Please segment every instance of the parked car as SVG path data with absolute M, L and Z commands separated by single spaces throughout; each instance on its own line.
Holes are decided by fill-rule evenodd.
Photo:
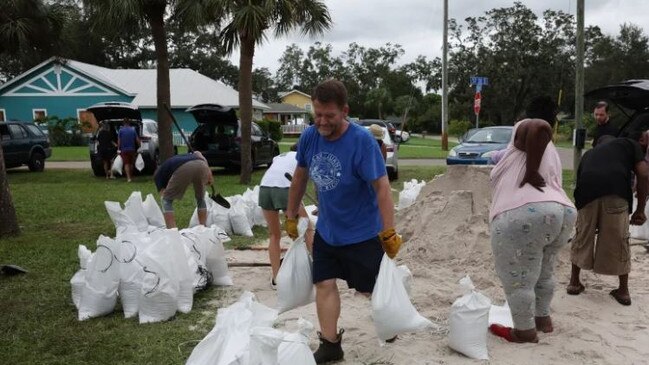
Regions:
M 33 122 L 29 122 L 7 121 L 9 122 L 0 122 L 0 142 L 3 150 L 4 162 L 6 168 L 19 167 L 26 164 L 31 172 L 43 172 L 46 159 L 50 157 L 52 152 L 48 138 Z
M 499 150 L 506 148 L 511 138 L 513 126 L 498 126 L 496 127 L 489 127 L 473 129 L 469 130 L 464 136 L 460 138 L 460 144 L 450 150 L 446 159 L 447 165 L 462 164 L 470 164 L 485 165 L 491 163 L 490 157 L 494 153 Z
M 127 118 L 136 125 L 136 130 L 140 138 L 141 142 L 138 152 L 142 155 L 145 165 L 142 173 L 152 174 L 157 167 L 159 159 L 159 143 L 157 129 L 157 124 L 155 121 L 148 119 L 143 120 L 140 112 L 137 106 L 129 103 L 119 102 L 104 102 L 93 105 L 85 110 L 93 113 L 100 127 L 93 134 L 89 142 L 89 149 L 91 165 L 95 176 L 105 176 L 101 159 L 97 151 L 97 133 L 104 123 L 108 123 L 114 136 L 115 142 L 117 141 L 117 133 L 125 118 Z
M 210 166 L 223 167 L 235 167 L 241 165 L 241 123 L 238 119 L 233 109 L 216 104 L 201 104 L 188 108 L 186 111 L 192 114 L 199 125 L 190 136 L 190 142 L 192 149 L 200 151 L 206 158 Z M 257 123 L 252 122 L 251 130 L 252 166 L 258 166 L 264 164 L 270 165 L 274 157 L 280 154 L 279 144 L 270 138 L 270 134 L 262 129 Z
M 649 80 L 642 80 L 630 80 L 592 90 L 584 94 L 587 98 L 595 100 L 606 100 L 615 105 L 628 117 L 620 129 L 618 135 L 624 137 L 635 131 L 645 131 L 649 129 Z
M 390 138 L 388 130 L 383 126 L 382 129 L 384 133 L 382 140 L 387 150 L 386 167 L 388 175 L 389 180 L 397 180 L 399 175 L 398 162 L 398 145 Z M 365 128 L 369 131 L 370 127 L 366 126 Z
M 377 119 L 362 119 L 357 122 L 357 123 L 365 127 L 368 127 L 372 125 L 372 124 L 376 124 L 386 129 L 387 130 L 392 141 L 396 142 L 397 140 L 395 136 L 396 128 L 389 123 L 383 120 Z

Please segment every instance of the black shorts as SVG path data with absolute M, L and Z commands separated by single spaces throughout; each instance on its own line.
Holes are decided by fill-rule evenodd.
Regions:
M 362 293 L 371 293 L 374 287 L 384 252 L 380 243 L 378 236 L 369 240 L 349 245 L 341 246 L 333 246 L 328 244 L 324 241 L 316 230 L 313 245 L 313 284 L 326 280 L 337 278 L 345 280 L 350 288 Z

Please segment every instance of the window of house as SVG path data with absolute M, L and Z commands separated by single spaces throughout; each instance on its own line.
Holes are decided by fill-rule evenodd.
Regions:
M 0 109 L 0 122 L 5 121 L 6 121 L 6 113 L 5 109 Z
M 33 120 L 37 121 L 44 120 L 47 116 L 47 110 L 45 109 L 33 109 Z
M 304 109 L 308 111 L 309 112 L 313 111 L 312 110 L 312 105 L 311 103 L 307 103 L 304 105 Z

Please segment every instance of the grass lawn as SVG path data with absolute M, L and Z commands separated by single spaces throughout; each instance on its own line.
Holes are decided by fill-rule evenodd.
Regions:
M 89 160 L 89 150 L 88 146 L 58 146 L 52 148 L 52 156 L 45 161 L 82 161 Z

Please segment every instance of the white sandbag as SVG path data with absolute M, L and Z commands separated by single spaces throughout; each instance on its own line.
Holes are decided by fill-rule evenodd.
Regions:
M 449 347 L 456 351 L 474 359 L 488 360 L 487 337 L 488 326 L 491 301 L 487 297 L 476 291 L 469 277 L 466 276 L 460 280 L 460 285 L 464 294 L 453 303 L 449 319 Z
M 142 171 L 144 169 L 145 165 L 142 155 L 143 154 L 138 153 L 135 163 L 135 167 L 138 171 Z
M 169 319 L 175 315 L 178 305 L 178 300 L 179 284 L 176 276 L 176 272 L 173 267 L 174 261 L 168 250 L 170 246 L 167 241 L 167 237 L 163 232 L 157 239 L 138 256 L 138 261 L 144 268 L 144 272 L 139 300 L 139 323 L 147 323 L 164 321 Z
M 111 171 L 115 174 L 119 174 L 120 175 L 122 174 L 123 166 L 123 161 L 121 155 L 118 154 L 115 158 L 113 162 L 111 167 Z
M 405 288 L 408 295 L 410 298 L 411 292 L 412 273 L 406 265 L 398 265 L 397 268 L 400 275 Z
M 254 237 L 253 233 L 246 214 L 246 207 L 244 202 L 240 199 L 236 199 L 229 210 L 229 216 L 233 234 L 248 237 Z
M 148 194 L 145 199 L 143 203 L 143 211 L 146 217 L 147 221 L 150 226 L 161 227 L 166 227 L 164 216 L 160 207 L 152 194 Z
M 404 186 L 403 190 L 399 194 L 399 198 L 398 205 L 397 209 L 402 209 L 411 206 L 416 201 L 417 197 L 420 192 L 421 188 L 425 185 L 424 181 L 418 183 L 416 179 L 413 179 L 409 182 L 404 182 Z
M 108 201 L 103 202 L 107 211 L 116 228 L 116 235 L 132 232 L 139 232 L 136 224 L 130 216 L 121 208 L 121 204 L 118 202 Z
M 184 313 L 188 313 L 192 310 L 194 289 L 193 282 L 193 274 L 188 264 L 188 257 L 189 251 L 184 248 L 181 236 L 178 230 L 176 228 L 166 230 L 167 239 L 166 243 L 167 247 L 167 254 L 171 256 L 172 260 L 172 268 L 175 273 L 173 274 L 178 282 L 178 311 Z
M 298 318 L 298 331 L 295 333 L 289 333 L 285 335 L 284 340 L 279 346 L 278 351 L 278 361 L 279 365 L 293 365 L 297 364 L 304 365 L 316 365 L 316 363 L 312 352 L 308 345 L 310 337 L 314 328 L 312 323 L 302 318 Z
M 79 259 L 80 268 L 73 276 L 70 281 L 71 285 L 73 303 L 78 311 L 80 302 L 81 294 L 85 286 L 86 280 L 86 271 L 88 263 L 92 256 L 92 252 L 84 245 L 79 245 L 77 254 Z
M 432 322 L 420 315 L 411 303 L 403 283 L 402 277 L 393 260 L 384 254 L 380 266 L 379 272 L 371 298 L 372 308 L 372 317 L 379 338 L 384 341 L 392 338 L 401 333 L 408 332 L 418 331 L 432 326 Z
M 304 207 L 307 213 L 309 219 L 314 227 L 317 223 L 318 216 L 312 213 L 317 212 L 317 206 L 315 205 L 309 205 Z
M 124 211 L 133 221 L 136 225 L 138 230 L 141 232 L 147 231 L 148 225 L 148 221 L 143 208 L 143 203 L 142 199 L 141 192 L 137 191 L 133 191 L 127 200 L 124 204 L 125 206 Z
M 114 240 L 118 243 L 118 251 L 114 257 L 119 262 L 120 274 L 120 281 L 118 291 L 125 318 L 130 318 L 137 315 L 139 306 L 139 298 L 141 290 L 144 273 L 143 267 L 136 261 L 138 256 L 138 251 L 143 250 L 150 244 L 150 240 L 148 236 L 143 233 L 132 233 L 128 234 L 120 235 Z
M 234 284 L 229 273 L 225 254 L 225 250 L 221 241 L 222 240 L 217 239 L 215 233 L 214 239 L 209 240 L 212 244 L 208 252 L 206 260 L 206 267 L 212 274 L 212 285 L 219 286 L 230 286 Z M 217 231 L 216 227 L 212 227 L 211 230 Z
M 259 326 L 270 327 L 277 317 L 277 312 L 255 301 L 254 295 L 249 292 L 244 292 L 238 301 L 227 307 L 218 309 L 215 326 L 208 334 L 193 350 L 186 363 L 188 365 L 230 365 L 246 363 L 243 359 L 247 354 L 250 344 L 250 329 Z
M 254 213 L 255 215 L 255 210 L 258 204 L 252 195 L 254 191 L 249 188 L 242 194 L 242 199 L 244 203 L 249 226 L 252 227 L 256 225 L 255 218 Z
M 506 300 L 503 306 L 491 305 L 489 312 L 488 321 L 488 325 L 494 324 L 498 324 L 507 327 L 513 328 L 513 320 L 511 315 L 511 311 Z
M 90 260 L 86 270 L 86 283 L 81 293 L 78 312 L 78 319 L 81 321 L 91 318 L 102 316 L 111 313 L 114 309 L 117 298 L 117 293 L 119 282 L 119 269 L 118 264 L 114 259 L 114 253 L 117 249 L 115 241 L 105 236 L 101 235 L 97 242 L 97 248 Z
M 293 242 L 285 255 L 275 280 L 277 284 L 277 308 L 280 313 L 302 306 L 309 304 L 315 300 L 315 292 L 312 277 L 312 268 L 313 264 L 308 252 L 303 235 Z
M 649 240 L 649 220 L 643 224 L 639 226 L 635 225 L 629 225 L 629 231 L 630 237 L 635 239 L 642 240 Z M 637 204 L 637 199 L 634 195 L 633 200 L 633 211 L 635 211 Z M 645 215 L 649 214 L 649 204 L 647 204 L 645 210 Z
M 282 331 L 269 327 L 252 327 L 250 334 L 250 341 L 249 348 L 250 352 L 248 364 L 251 365 L 278 365 L 278 348 L 284 339 L 285 333 Z
M 261 186 L 257 185 L 252 189 L 252 198 L 254 202 L 255 206 L 253 211 L 253 215 L 254 225 L 262 226 L 267 228 L 267 223 L 263 214 L 263 209 L 259 206 L 258 202 L 260 187 Z

